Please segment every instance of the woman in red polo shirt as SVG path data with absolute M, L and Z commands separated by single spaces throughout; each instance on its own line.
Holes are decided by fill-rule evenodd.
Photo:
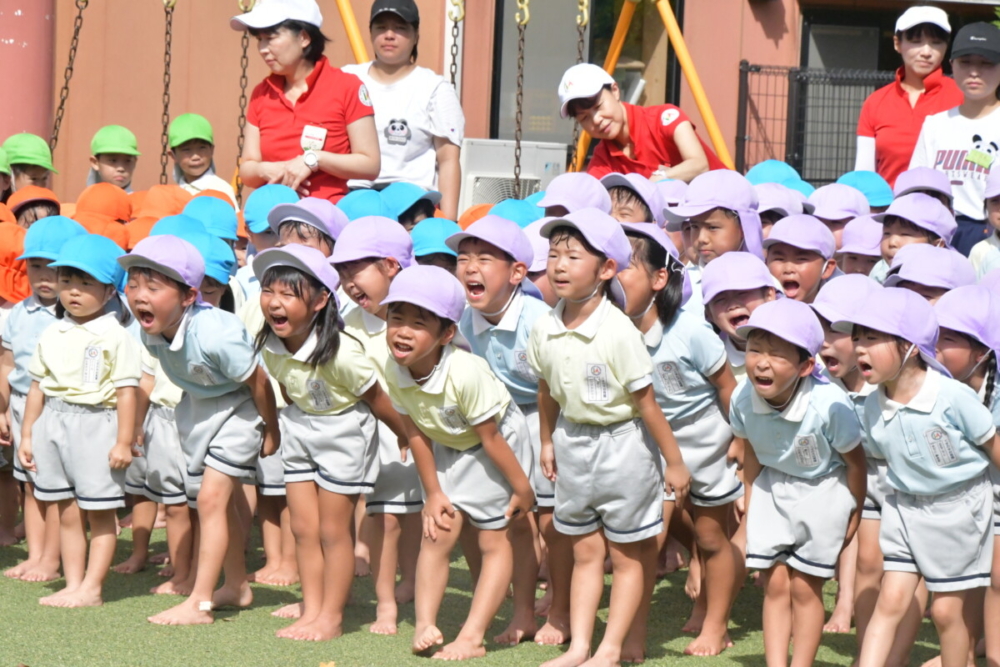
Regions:
M 230 25 L 237 30 L 249 30 L 257 40 L 259 53 L 272 73 L 255 88 L 250 99 L 240 173 L 243 182 L 252 188 L 278 182 L 298 190 L 300 194 L 337 201 L 348 191 L 347 179 L 375 179 L 380 171 L 380 154 L 371 102 L 366 88 L 357 77 L 332 66 L 323 54 L 326 38 L 321 32 L 322 17 L 315 0 L 271 0 L 259 4 L 250 12 L 233 18 Z
M 943 74 L 941 68 L 947 49 L 951 31 L 947 14 L 937 7 L 918 6 L 906 10 L 897 21 L 894 42 L 895 50 L 902 56 L 903 66 L 898 69 L 895 81 L 873 92 L 865 101 L 860 114 L 857 133 L 857 152 L 855 170 L 877 171 L 891 186 L 899 174 L 907 170 L 924 120 L 928 116 L 950 109 L 962 103 L 963 95 L 954 81 Z

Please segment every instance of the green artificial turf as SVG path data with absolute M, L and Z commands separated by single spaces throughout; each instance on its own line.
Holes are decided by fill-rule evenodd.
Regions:
M 105 588 L 105 606 L 87 609 L 59 609 L 40 606 L 36 599 L 62 587 L 62 581 L 40 584 L 0 579 L 0 667 L 12 666 L 189 667 L 199 665 L 217 667 L 318 666 L 332 662 L 338 667 L 393 667 L 428 664 L 428 659 L 412 656 L 408 650 L 413 631 L 413 604 L 401 608 L 399 634 L 394 637 L 375 636 L 366 631 L 376 612 L 371 578 L 356 579 L 343 637 L 326 643 L 299 642 L 274 638 L 274 632 L 290 622 L 269 615 L 280 606 L 298 600 L 298 587 L 282 588 L 254 585 L 255 604 L 246 611 L 225 610 L 218 612 L 213 626 L 161 627 L 149 624 L 145 618 L 178 603 L 179 597 L 148 595 L 147 590 L 161 581 L 152 566 L 140 574 L 128 576 L 110 573 Z M 691 606 L 683 591 L 686 572 L 677 572 L 658 582 L 650 620 L 647 665 L 764 665 L 761 626 L 762 591 L 749 582 L 736 601 L 730 633 L 736 645 L 718 658 L 693 658 L 682 655 L 690 637 L 680 632 Z M 451 582 L 441 611 L 440 626 L 448 640 L 456 634 L 470 603 L 470 579 L 463 560 L 452 563 Z M 498 647 L 488 643 L 488 657 L 471 662 L 477 667 L 537 665 L 560 654 L 561 649 L 527 643 L 516 647 Z M 826 635 L 815 664 L 822 666 L 851 664 L 855 642 L 852 635 Z M 927 620 L 911 662 L 918 665 L 935 654 L 935 635 Z M 23 545 L 0 549 L 0 568 L 6 569 L 25 557 Z M 511 614 L 509 600 L 500 610 L 489 637 L 503 630 Z M 130 532 L 125 530 L 120 539 L 116 563 L 128 556 Z M 154 531 L 153 552 L 164 551 L 164 530 Z M 599 640 L 608 609 L 605 595 L 595 636 Z M 251 569 L 262 565 L 259 546 L 248 556 Z M 827 606 L 832 606 L 833 584 L 827 586 Z

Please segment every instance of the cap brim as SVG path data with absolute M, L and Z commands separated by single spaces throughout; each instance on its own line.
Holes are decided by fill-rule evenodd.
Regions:
M 327 284 L 322 277 L 316 275 L 312 269 L 293 254 L 279 248 L 272 248 L 255 256 L 252 263 L 253 272 L 258 281 L 262 281 L 264 273 L 270 268 L 276 266 L 286 266 L 294 268 L 314 278 L 321 283 L 325 284 L 332 294 L 339 286 L 339 279 L 335 271 L 330 273 L 335 277 L 336 282 L 332 285 Z
M 31 253 L 25 253 L 15 258 L 15 261 L 23 261 L 31 259 L 43 259 L 51 261 L 55 261 L 58 257 L 58 253 L 50 253 L 35 252 Z
M 442 313 L 439 304 L 434 303 L 432 296 L 427 294 L 409 294 L 395 297 L 391 295 L 387 296 L 379 305 L 387 306 L 393 303 L 407 303 L 418 307 L 428 311 L 444 319 L 456 322 L 449 313 Z
M 700 205 L 684 205 L 663 209 L 664 227 L 667 231 L 681 231 L 683 222 L 695 216 L 700 215 L 715 208 L 719 208 L 717 204 L 704 204 Z
M 268 223 L 272 231 L 277 233 L 281 223 L 289 221 L 301 222 L 312 226 L 325 233 L 328 233 L 326 227 L 320 219 L 309 211 L 296 204 L 279 204 L 270 211 L 267 217 Z
M 894 199 L 896 199 L 915 192 L 926 191 L 931 191 L 947 197 L 950 202 L 953 202 L 953 194 L 950 192 L 944 192 L 936 188 L 924 185 L 918 185 L 900 191 L 900 192 L 894 195 Z M 986 198 L 990 197 L 986 194 Z
M 631 183 L 623 174 L 617 173 L 611 173 L 600 179 L 601 184 L 607 189 L 614 187 L 625 187 L 634 191 L 635 189 Z
M 995 64 L 1000 63 L 1000 51 L 979 47 L 962 47 L 952 51 L 950 58 L 953 59 L 969 55 L 977 55 Z
M 570 98 L 563 101 L 560 108 L 560 114 L 561 118 L 569 118 L 568 105 L 573 101 L 579 99 L 586 99 L 596 96 L 603 89 L 605 85 L 611 85 L 606 82 L 602 82 L 594 88 L 585 90 L 579 90 Z
M 230 25 L 233 30 L 240 31 L 245 31 L 249 29 L 259 29 L 271 27 L 279 24 L 288 18 L 281 10 L 271 3 L 263 3 L 250 12 L 235 16 L 230 21 Z
M 877 257 L 881 258 L 881 251 L 877 248 L 874 249 L 848 245 L 846 245 L 837 250 L 837 254 L 853 254 L 871 257 Z
M 183 277 L 173 268 L 147 258 L 141 255 L 128 254 L 118 258 L 119 265 L 127 272 L 130 268 L 137 267 L 148 268 L 158 272 L 182 284 L 188 285 L 187 279 Z M 188 286 L 194 288 L 198 288 L 201 286 L 192 286 Z
M 176 141 L 171 141 L 169 148 L 172 150 L 181 145 L 189 141 L 196 140 L 201 140 L 214 146 L 214 137 L 205 135 L 203 134 L 196 133 L 176 138 Z

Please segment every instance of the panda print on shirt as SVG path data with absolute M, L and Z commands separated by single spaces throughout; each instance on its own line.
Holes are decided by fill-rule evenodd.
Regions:
M 392 119 L 384 129 L 383 132 L 389 144 L 396 145 L 406 145 L 412 136 L 412 132 L 406 119 Z

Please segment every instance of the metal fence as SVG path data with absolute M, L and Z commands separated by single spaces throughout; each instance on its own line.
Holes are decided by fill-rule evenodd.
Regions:
M 805 180 L 818 185 L 834 181 L 843 173 L 854 169 L 857 121 L 863 102 L 872 91 L 892 81 L 895 75 L 892 71 L 794 68 L 751 64 L 744 60 L 740 64 L 738 117 L 737 121 L 736 166 L 741 172 L 766 159 L 783 160 L 796 168 Z

